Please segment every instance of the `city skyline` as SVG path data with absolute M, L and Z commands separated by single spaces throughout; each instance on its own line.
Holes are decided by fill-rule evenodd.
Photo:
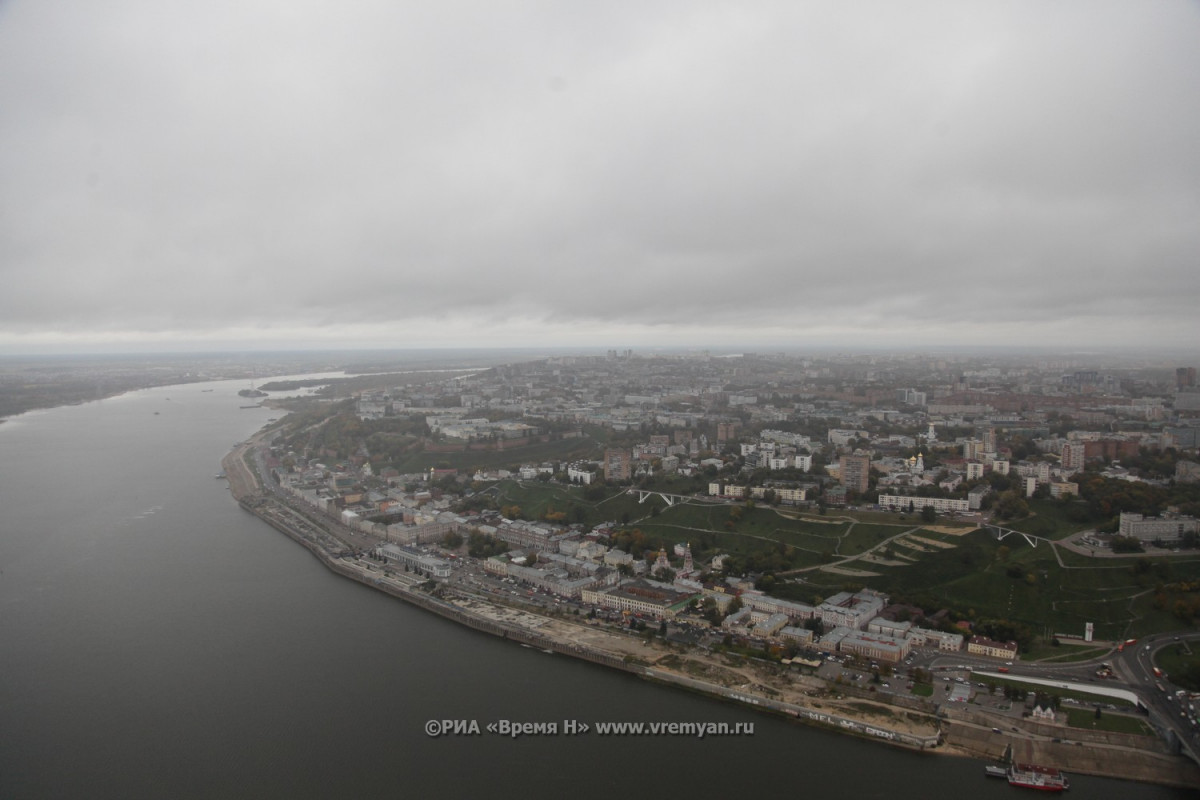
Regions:
M 16 0 L 0 7 L 0 254 L 0 354 L 378 348 L 705 347 L 795 349 L 1039 348 L 1089 352 L 1186 347 L 1197 340 L 1194 263 L 1200 248 L 1200 104 L 1193 91 L 1200 78 L 1200 9 L 1195 4 L 1039 3 L 694 6 L 671 3 L 558 7 L 524 3 L 327 7 L 302 1 L 284 11 L 240 4 L 166 7 L 136 0 L 48 5 Z

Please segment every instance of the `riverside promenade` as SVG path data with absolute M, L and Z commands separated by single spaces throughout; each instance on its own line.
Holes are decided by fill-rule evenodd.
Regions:
M 817 677 L 795 675 L 774 665 L 647 640 L 597 626 L 537 614 L 436 584 L 408 575 L 395 574 L 359 555 L 379 544 L 373 538 L 347 528 L 314 510 L 297 508 L 274 496 L 262 483 L 248 460 L 263 443 L 261 434 L 237 446 L 222 462 L 231 492 L 241 506 L 306 548 L 332 571 L 462 625 L 544 651 L 564 655 L 812 724 L 918 751 L 995 759 L 1011 745 L 1038 763 L 1059 766 L 1074 772 L 1180 786 L 1200 786 L 1200 769 L 1190 762 L 1166 752 L 1160 739 L 1146 737 L 1116 746 L 1110 741 L 1092 741 L 1091 731 L 1064 728 L 1063 734 L 1080 743 L 1074 747 L 1016 728 L 999 735 L 995 730 L 996 721 L 983 715 L 959 714 L 926 701 L 894 697 L 887 701 L 854 687 L 833 687 Z

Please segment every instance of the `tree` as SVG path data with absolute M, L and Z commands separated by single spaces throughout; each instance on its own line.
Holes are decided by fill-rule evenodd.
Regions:
M 1135 553 L 1144 552 L 1141 542 L 1135 537 L 1115 536 L 1110 540 L 1111 548 L 1114 553 Z
M 507 552 L 511 547 L 502 540 L 474 531 L 468 537 L 468 552 L 471 557 L 478 558 L 485 558 Z
M 1025 500 L 1015 490 L 1010 490 L 1001 494 L 996 504 L 996 516 L 1003 520 L 1024 518 L 1029 515 L 1029 507 Z
M 929 505 L 925 505 L 922 509 L 921 514 L 922 521 L 927 524 L 935 522 L 937 517 L 937 513 L 933 506 Z
M 713 597 L 706 596 L 699 602 L 699 609 L 702 615 L 709 623 L 715 627 L 721 622 L 722 616 Z

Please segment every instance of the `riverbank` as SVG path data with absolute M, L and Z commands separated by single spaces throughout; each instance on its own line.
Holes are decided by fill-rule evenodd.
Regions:
M 383 566 L 353 555 L 376 544 L 360 532 L 351 531 L 313 510 L 292 508 L 265 493 L 246 457 L 261 443 L 261 433 L 228 454 L 222 463 L 235 498 L 246 509 L 305 547 L 332 571 L 470 628 L 553 653 L 567 655 L 716 698 L 917 751 L 984 758 L 998 758 L 1010 745 L 1029 760 L 1076 772 L 1176 786 L 1193 786 L 1200 783 L 1200 770 L 1182 758 L 1169 756 L 1158 739 L 1114 745 L 1093 741 L 1089 731 L 1062 729 L 1056 732 L 1081 744 L 1060 744 L 1036 732 L 1012 728 L 1010 718 L 1000 723 L 985 715 L 953 715 L 927 700 L 890 696 L 885 699 L 865 688 L 835 685 L 772 663 L 675 645 L 617 632 L 603 626 L 537 614 L 402 574 L 393 574 Z M 995 725 L 1003 724 L 1007 733 L 1000 734 Z

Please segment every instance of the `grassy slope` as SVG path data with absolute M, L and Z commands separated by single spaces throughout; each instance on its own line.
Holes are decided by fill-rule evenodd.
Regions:
M 476 450 L 463 452 L 435 453 L 416 452 L 408 455 L 392 464 L 402 473 L 426 470 L 432 465 L 443 465 L 463 471 L 473 471 L 480 469 L 514 468 L 522 464 L 536 464 L 545 461 L 571 461 L 588 457 L 597 458 L 601 452 L 594 441 L 586 437 L 532 444 L 528 446 L 497 451 Z
M 913 559 L 906 567 L 854 561 L 844 566 L 877 574 L 859 577 L 816 570 L 801 572 L 775 592 L 804 600 L 842 590 L 848 583 L 864 584 L 896 595 L 931 598 L 982 618 L 1005 618 L 1028 625 L 1036 633 L 1082 634 L 1085 622 L 1095 623 L 1097 639 L 1117 639 L 1181 627 L 1181 622 L 1167 611 L 1153 608 L 1154 589 L 1165 580 L 1200 579 L 1200 557 L 1176 559 L 1161 567 L 1162 558 L 1139 570 L 1139 558 L 1094 559 L 1060 550 L 1058 558 L 1045 541 L 1032 548 L 1019 536 L 1008 536 L 1001 542 L 982 529 L 958 536 L 920 528 L 913 535 L 953 545 L 943 550 L 926 545 L 925 552 L 893 545 L 893 553 Z M 614 491 L 602 502 L 586 501 L 581 490 L 552 484 L 503 482 L 498 486 L 502 503 L 520 505 L 527 516 L 539 516 L 549 508 L 563 512 L 580 505 L 588 524 L 626 519 L 644 532 L 653 546 L 690 542 L 698 564 L 720 552 L 743 556 L 774 547 L 794 570 L 800 570 L 867 551 L 891 537 L 915 529 L 919 522 L 888 514 L 809 515 L 766 507 L 746 508 L 725 504 L 668 506 L 656 496 L 639 505 L 636 497 Z M 1045 525 L 1066 523 L 1045 512 L 1041 523 L 1024 526 L 1053 540 L 1062 537 Z

